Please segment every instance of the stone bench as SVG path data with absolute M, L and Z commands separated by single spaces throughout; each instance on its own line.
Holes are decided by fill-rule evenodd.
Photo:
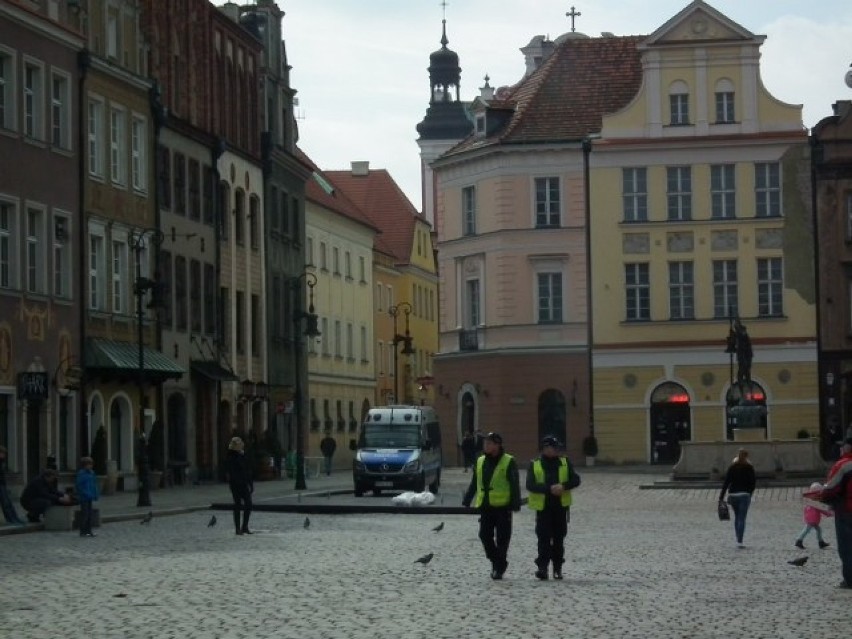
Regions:
M 79 529 L 81 513 L 79 509 L 72 506 L 60 506 L 49 507 L 44 515 L 44 529 L 47 531 L 69 531 Z M 92 527 L 99 527 L 100 523 L 99 510 L 93 508 L 92 517 Z
M 673 479 L 715 479 L 724 474 L 741 447 L 745 447 L 749 452 L 749 458 L 758 477 L 777 477 L 789 474 L 804 476 L 824 476 L 829 465 L 822 459 L 819 450 L 819 442 L 816 438 L 805 440 L 780 440 L 744 442 L 681 442 L 681 457 L 673 468 Z

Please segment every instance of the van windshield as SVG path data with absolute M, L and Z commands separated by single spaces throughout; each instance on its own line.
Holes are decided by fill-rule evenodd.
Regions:
M 397 447 L 414 448 L 420 446 L 419 426 L 414 424 L 387 424 L 365 423 L 362 428 L 360 444 L 362 448 L 393 448 Z

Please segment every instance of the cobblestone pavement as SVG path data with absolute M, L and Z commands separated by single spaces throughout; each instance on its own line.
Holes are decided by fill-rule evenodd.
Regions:
M 132 521 L 104 525 L 93 540 L 73 533 L 39 533 L 0 537 L 0 637 L 13 639 L 74 638 L 189 638 L 288 637 L 333 639 L 398 637 L 403 639 L 499 636 L 533 638 L 574 637 L 702 638 L 742 636 L 750 639 L 832 637 L 846 634 L 852 593 L 833 588 L 840 578 L 831 519 L 825 524 L 829 549 L 818 551 L 811 536 L 804 553 L 791 546 L 801 526 L 800 489 L 759 489 L 749 515 L 745 549 L 736 549 L 731 523 L 716 520 L 716 490 L 638 490 L 649 476 L 596 471 L 583 474 L 583 486 L 575 492 L 564 581 L 539 582 L 533 577 L 535 544 L 531 511 L 517 514 L 506 579 L 492 582 L 478 539 L 476 516 L 388 515 L 312 515 L 309 529 L 303 527 L 304 515 L 256 513 L 252 519 L 255 536 L 235 536 L 229 513 L 217 512 L 218 526 L 208 529 L 209 511 L 155 518 L 148 527 Z M 446 475 L 446 499 L 458 494 L 467 476 L 453 470 Z M 788 565 L 786 561 L 806 553 L 811 559 L 802 569 Z M 435 557 L 426 567 L 412 562 L 429 551 Z M 446 521 L 442 533 L 430 531 L 439 521 Z

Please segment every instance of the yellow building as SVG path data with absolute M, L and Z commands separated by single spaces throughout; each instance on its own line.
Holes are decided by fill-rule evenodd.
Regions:
M 308 436 L 305 451 L 306 457 L 320 457 L 319 442 L 328 433 L 337 440 L 337 452 L 334 457 L 335 466 L 342 468 L 351 466 L 347 440 L 353 437 L 361 417 L 372 404 L 375 393 L 375 365 L 371 345 L 373 341 L 372 253 L 377 227 L 329 177 L 315 166 L 313 176 L 306 184 L 306 270 L 317 277 L 312 295 L 321 335 L 307 343 L 308 376 L 307 409 Z
M 642 87 L 627 107 L 604 118 L 602 131 L 591 144 L 591 220 L 590 233 L 593 312 L 593 374 L 594 428 L 602 461 L 672 463 L 679 457 L 679 442 L 734 439 L 738 423 L 727 412 L 744 394 L 766 409 L 761 428 L 750 429 L 750 435 L 775 439 L 795 438 L 801 428 L 815 433 L 818 426 L 814 273 L 808 190 L 808 146 L 800 106 L 783 104 L 769 93 L 760 80 L 759 59 L 763 36 L 754 35 L 702 1 L 696 0 L 638 44 L 642 67 Z M 736 317 L 746 326 L 753 345 L 752 384 L 734 385 L 735 359 L 726 349 L 726 339 Z
M 433 405 L 432 360 L 438 344 L 437 319 L 437 278 L 430 224 L 416 210 L 387 171 L 370 169 L 368 162 L 353 162 L 351 171 L 332 171 L 327 174 L 381 230 L 375 244 L 374 305 L 375 339 L 377 368 L 376 404 L 403 403 Z

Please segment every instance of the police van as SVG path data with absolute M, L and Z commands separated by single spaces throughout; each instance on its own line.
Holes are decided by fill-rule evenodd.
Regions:
M 411 405 L 394 405 L 369 409 L 360 429 L 358 439 L 350 441 L 350 448 L 355 451 L 353 466 L 354 494 L 358 498 L 370 489 L 377 496 L 384 490 L 408 490 L 423 492 L 427 486 L 433 494 L 439 491 L 442 466 L 441 433 L 436 411 L 431 407 Z

